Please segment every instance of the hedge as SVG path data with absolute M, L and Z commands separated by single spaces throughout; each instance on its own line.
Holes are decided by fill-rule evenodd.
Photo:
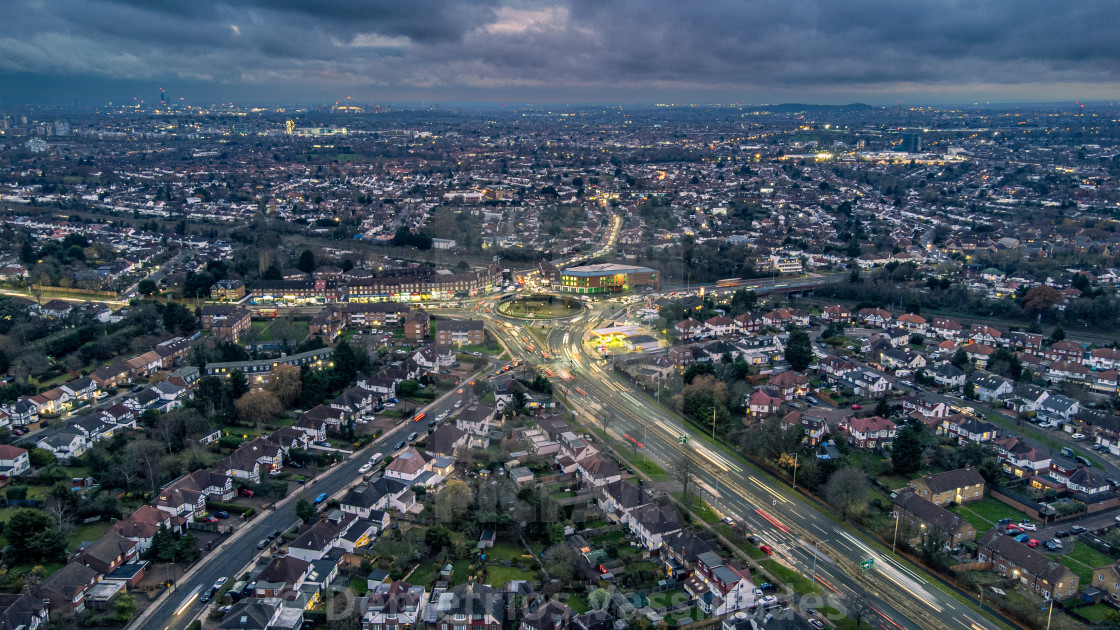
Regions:
M 229 503 L 219 502 L 210 502 L 208 501 L 206 505 L 208 510 L 226 511 L 231 513 L 244 514 L 253 511 L 252 507 Z

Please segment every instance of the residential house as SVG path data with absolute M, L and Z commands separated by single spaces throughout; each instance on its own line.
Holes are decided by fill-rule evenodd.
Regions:
M 975 393 L 978 399 L 983 402 L 990 402 L 998 400 L 1002 397 L 1010 394 L 1015 389 L 1009 380 L 996 375 L 985 372 L 974 372 L 971 377 L 971 381 L 975 388 Z
M 706 552 L 698 555 L 694 570 L 684 584 L 685 591 L 695 599 L 700 609 L 710 616 L 721 616 L 754 606 L 756 599 L 755 588 L 748 569 L 739 565 L 726 563 L 720 556 L 713 552 Z
M 403 630 L 424 627 L 423 613 L 428 601 L 428 593 L 423 585 L 415 586 L 407 582 L 395 581 L 389 584 L 381 583 L 374 584 L 374 588 L 369 592 L 365 610 L 362 615 L 362 630 Z
M 110 573 L 120 566 L 136 559 L 140 552 L 138 542 L 109 531 L 96 541 L 80 550 L 73 561 L 79 562 L 93 569 L 102 575 Z
M 44 600 L 49 600 L 51 613 L 69 617 L 81 613 L 85 608 L 85 595 L 100 580 L 100 573 L 82 563 L 74 562 L 65 565 L 43 580 L 33 591 L 36 596 Z
M 633 483 L 629 481 L 617 480 L 597 487 L 596 494 L 599 507 L 608 517 L 623 524 L 627 524 L 631 518 L 631 514 L 635 509 L 653 503 L 653 497 L 643 489 L 641 483 Z
M 966 465 L 967 467 L 935 474 L 928 474 L 922 477 L 911 481 L 909 487 L 919 496 L 939 506 L 945 506 L 951 503 L 958 504 L 965 504 L 983 500 L 985 488 L 985 481 L 976 469 Z
M 636 508 L 632 513 L 632 517 L 629 523 L 630 530 L 638 537 L 642 545 L 651 550 L 656 550 L 662 545 L 666 537 L 681 530 L 682 525 L 676 511 L 670 507 L 664 507 L 652 504 Z
M 763 386 L 755 388 L 747 397 L 747 403 L 748 413 L 753 416 L 759 416 L 777 413 L 783 401 L 777 388 Z
M 865 449 L 874 449 L 888 446 L 893 440 L 896 434 L 896 425 L 893 421 L 877 416 L 861 418 L 850 418 L 845 430 L 852 444 L 858 448 Z
M 768 380 L 767 384 L 772 388 L 776 388 L 781 398 L 786 401 L 803 397 L 808 393 L 809 387 L 809 380 L 804 374 L 794 371 L 786 371 L 773 376 Z
M 538 600 L 535 606 L 527 606 L 523 614 L 518 630 L 569 630 L 573 614 L 571 608 L 561 602 L 549 599 L 550 600 Z
M 456 426 L 448 424 L 441 424 L 428 437 L 424 450 L 431 456 L 436 456 L 454 458 L 460 450 L 468 446 L 470 439 L 469 434 Z
M 7 479 L 28 473 L 30 470 L 29 455 L 27 450 L 19 447 L 5 444 L 0 444 L 0 479 Z
M 172 514 L 168 511 L 163 510 L 150 505 L 143 505 L 123 519 L 117 521 L 111 525 L 109 531 L 136 543 L 138 553 L 145 554 L 151 547 L 153 537 L 158 533 L 161 527 L 173 533 L 179 530 L 173 522 Z
M 501 630 L 506 614 L 506 598 L 504 592 L 476 581 L 471 581 L 441 592 L 433 592 L 429 606 L 430 610 L 429 627 L 433 630 Z
M 955 548 L 964 543 L 975 540 L 977 532 L 975 527 L 965 519 L 920 496 L 912 490 L 908 489 L 896 494 L 893 499 L 898 518 L 913 535 L 908 539 L 920 541 L 927 535 L 937 535 L 943 537 L 946 547 Z
M 410 485 L 427 471 L 427 461 L 419 451 L 409 446 L 387 465 L 384 471 L 384 476 L 389 479 L 394 479 Z
M 59 460 L 66 462 L 80 456 L 88 450 L 90 444 L 87 438 L 79 431 L 71 427 L 57 428 L 39 436 L 36 446 L 49 451 Z
M 1079 577 L 1059 562 L 1004 535 L 996 528 L 991 528 L 978 542 L 978 561 L 991 564 L 992 570 L 1005 577 L 1017 580 L 1028 590 L 1044 600 L 1055 599 L 1063 599 L 1074 596 L 1079 590 Z

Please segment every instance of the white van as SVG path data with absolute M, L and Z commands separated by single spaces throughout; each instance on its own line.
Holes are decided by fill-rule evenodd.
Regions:
M 383 454 L 379 452 L 374 454 L 370 457 L 369 464 L 376 464 L 384 458 Z

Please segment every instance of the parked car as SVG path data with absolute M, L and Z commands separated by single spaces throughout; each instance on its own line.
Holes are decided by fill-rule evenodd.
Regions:
M 372 464 L 368 463 L 366 463 L 359 468 L 359 474 L 363 474 L 370 471 L 372 467 Z
M 223 576 L 217 579 L 213 586 L 213 590 L 218 590 L 228 581 L 228 577 Z
M 1084 527 L 1079 525 L 1075 525 L 1070 528 L 1070 534 L 1079 534 L 1084 533 L 1089 530 Z
M 1072 534 L 1069 531 L 1065 530 L 1060 530 L 1055 533 L 1056 538 L 1061 538 L 1068 537 Z
M 862 410 L 862 405 L 856 404 L 854 404 L 850 406 L 852 410 Z
M 1026 542 L 1030 539 L 1028 535 L 1024 534 L 1020 534 L 1016 536 L 1015 535 L 1014 540 L 1017 542 L 1024 543 Z
M 1047 541 L 1044 546 L 1047 551 L 1051 551 L 1052 552 L 1057 550 L 1058 548 L 1053 542 L 1049 541 Z
M 288 465 L 295 468 L 302 468 L 304 465 L 300 463 L 295 461 L 290 461 L 289 460 Z
M 201 521 L 208 523 L 216 523 L 219 521 L 216 517 L 209 515 L 202 517 Z
M 730 526 L 735 524 L 735 520 L 728 516 L 726 516 L 721 519 L 721 523 L 722 522 Z
M 317 496 L 314 501 L 314 504 L 318 505 L 327 499 L 328 494 L 324 492 L 317 495 Z
M 332 447 L 331 443 L 327 441 L 320 440 L 314 442 L 315 445 L 326 448 L 330 448 Z
M 1063 549 L 1063 543 L 1058 538 L 1054 538 L 1049 541 L 1049 544 L 1053 545 L 1055 549 Z
M 248 497 L 253 497 L 255 496 L 255 492 L 253 490 L 246 488 L 242 488 L 240 491 L 241 496 Z
M 1026 543 L 1028 547 L 1033 548 L 1037 548 L 1040 543 L 1037 539 L 1031 538 Z
M 395 450 L 399 450 L 404 448 L 407 442 L 403 441 L 399 441 L 395 446 Z
M 807 621 L 811 626 L 820 630 L 824 630 L 826 626 L 821 620 L 817 619 L 811 619 Z
M 762 597 L 759 601 L 759 605 L 765 608 L 766 607 L 772 606 L 777 604 L 777 597 L 772 595 Z
M 415 432 L 411 432 L 413 433 L 410 433 L 407 439 L 408 442 L 411 442 L 417 439 L 419 433 Z
M 1005 517 L 998 520 L 996 524 L 998 526 L 1006 525 L 1006 524 L 1010 523 L 1012 519 L 1008 518 Z
M 212 596 L 216 592 L 213 590 L 208 590 L 201 595 L 200 600 L 203 604 L 209 602 Z
M 751 535 L 747 537 L 748 542 L 755 545 L 758 545 L 762 542 L 756 536 L 752 535 Z
M 1081 433 L 1075 433 L 1071 435 L 1071 439 L 1078 441 L 1085 439 L 1085 434 Z
M 772 548 L 767 545 L 764 544 L 759 546 L 759 549 L 764 553 L 768 555 L 772 555 L 774 553 L 773 552 Z
M 257 544 L 257 548 L 260 549 L 265 549 L 269 544 L 269 540 L 267 539 L 261 539 Z
M 1038 526 L 1033 523 L 1024 521 L 1018 524 L 1019 529 L 1026 531 L 1030 531 L 1034 532 L 1038 530 Z
M 219 511 L 214 513 L 214 516 L 219 519 L 228 519 L 230 514 L 226 511 Z

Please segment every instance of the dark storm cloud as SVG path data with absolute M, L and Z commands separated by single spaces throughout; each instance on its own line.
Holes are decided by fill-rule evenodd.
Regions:
M 870 0 L 704 0 L 696 3 L 673 0 L 391 0 L 10 0 L 0 32 L 0 72 L 11 78 L 5 99 L 15 100 L 27 77 L 39 77 L 41 86 L 56 85 L 62 78 L 115 80 L 129 86 L 146 81 L 179 83 L 210 98 L 249 92 L 311 99 L 350 94 L 386 99 L 439 97 L 534 99 L 541 95 L 582 100 L 727 99 L 752 101 L 780 98 L 889 100 L 901 96 L 915 99 L 1114 97 L 1120 92 L 1120 13 L 1112 2 L 985 2 Z

